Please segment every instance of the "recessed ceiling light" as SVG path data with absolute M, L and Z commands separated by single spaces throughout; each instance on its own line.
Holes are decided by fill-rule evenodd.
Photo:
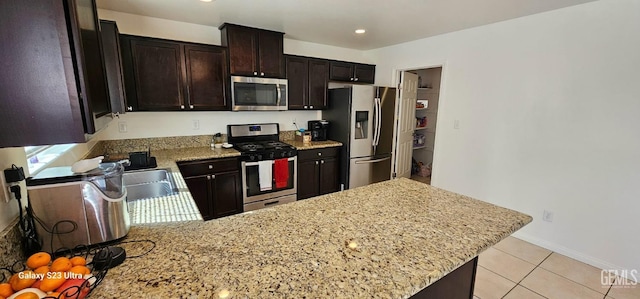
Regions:
M 202 2 L 212 2 L 212 0 L 199 0 Z
M 364 29 L 357 29 L 356 28 L 355 33 L 359 34 L 363 34 L 367 31 Z

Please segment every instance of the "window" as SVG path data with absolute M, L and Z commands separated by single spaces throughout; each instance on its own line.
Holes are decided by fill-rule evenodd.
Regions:
M 29 171 L 29 174 L 32 176 L 38 172 L 43 169 L 57 158 L 75 146 L 75 144 L 64 144 L 60 145 L 32 146 L 24 147 L 26 153 Z

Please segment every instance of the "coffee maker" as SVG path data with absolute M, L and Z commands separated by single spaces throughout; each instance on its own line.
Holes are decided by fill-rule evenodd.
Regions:
M 326 141 L 327 139 L 327 133 L 329 125 L 329 122 L 325 120 L 311 120 L 313 121 L 308 121 L 308 129 L 311 133 L 311 140 L 314 141 Z

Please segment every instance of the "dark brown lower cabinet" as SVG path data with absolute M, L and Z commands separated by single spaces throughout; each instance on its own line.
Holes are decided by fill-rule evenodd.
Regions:
M 439 298 L 456 299 L 472 299 L 473 297 L 475 279 L 478 259 L 478 257 L 476 257 L 426 288 L 411 297 L 413 299 L 435 299 Z
M 241 181 L 238 160 L 235 158 L 226 158 L 222 159 L 217 159 L 183 162 L 179 162 L 178 166 L 182 174 L 192 196 L 204 220 L 208 220 L 236 214 L 243 212 L 243 206 L 241 192 Z
M 308 150 L 302 150 L 298 152 L 298 166 L 297 195 L 298 199 L 304 199 L 316 196 L 339 191 L 340 190 L 339 181 L 339 167 L 340 163 L 338 155 L 339 151 L 339 147 L 328 148 Z

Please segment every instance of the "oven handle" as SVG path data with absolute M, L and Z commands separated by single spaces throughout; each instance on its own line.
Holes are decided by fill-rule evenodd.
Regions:
M 255 166 L 259 164 L 258 162 L 248 162 L 244 164 L 246 165 L 244 166 Z M 288 161 L 294 161 L 295 159 L 295 157 L 292 157 L 288 158 Z M 275 162 L 275 160 L 271 160 L 272 164 L 276 163 Z

